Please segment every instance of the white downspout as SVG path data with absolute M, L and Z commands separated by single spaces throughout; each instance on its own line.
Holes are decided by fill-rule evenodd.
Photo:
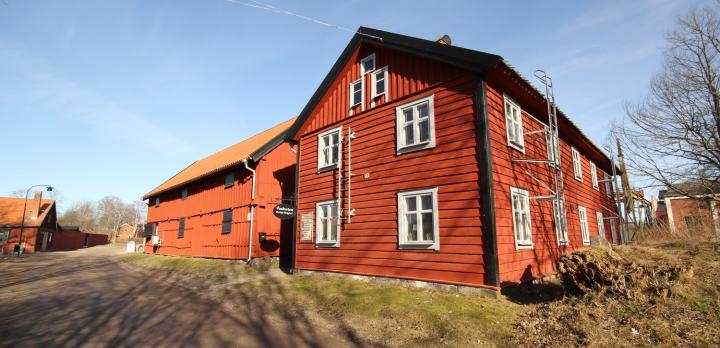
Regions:
M 255 175 L 256 171 L 250 168 L 246 158 L 242 162 L 247 170 L 249 170 L 252 174 L 252 186 L 251 191 L 250 212 L 249 239 L 248 252 L 248 256 L 247 261 L 250 262 L 252 258 L 253 229 L 254 223 L 254 204 L 256 180 Z

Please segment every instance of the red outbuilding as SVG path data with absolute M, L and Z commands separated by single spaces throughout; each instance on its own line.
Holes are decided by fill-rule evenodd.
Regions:
M 297 219 L 293 260 L 295 269 L 338 272 L 499 289 L 499 287 L 553 274 L 559 254 L 590 246 L 591 239 L 618 239 L 617 210 L 608 173 L 613 173 L 613 162 L 585 134 L 500 56 L 452 46 L 449 37 L 431 41 L 360 27 L 287 134 L 298 151 Z
M 109 237 L 107 234 L 81 230 L 79 226 L 59 225 L 57 230 L 53 234 L 49 244 L 49 249 L 53 251 L 63 251 L 74 250 L 101 245 L 109 244 Z
M 36 192 L 34 196 L 28 199 L 7 197 L 0 197 L 0 245 L 3 253 L 17 252 L 18 245 L 23 245 L 24 253 L 33 253 L 37 251 L 44 251 L 48 248 L 52 235 L 57 229 L 56 205 L 54 200 L 42 199 L 42 192 Z
M 273 215 L 274 207 L 285 202 L 292 203 L 292 195 L 294 190 L 295 160 L 296 155 L 284 140 L 285 132 L 295 120 L 294 118 L 193 163 L 144 196 L 149 202 L 146 232 L 147 241 L 144 252 L 168 255 L 191 256 L 232 259 L 247 259 L 266 256 L 278 257 L 282 254 L 289 254 L 293 220 L 282 220 Z

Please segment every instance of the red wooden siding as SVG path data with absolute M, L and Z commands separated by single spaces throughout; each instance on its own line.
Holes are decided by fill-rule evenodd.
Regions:
M 573 163 L 570 144 L 578 134 L 570 135 L 561 131 L 560 138 L 560 146 L 562 169 L 564 177 L 569 246 L 558 246 L 554 223 L 552 201 L 530 200 L 534 248 L 529 250 L 516 250 L 511 207 L 510 186 L 528 190 L 530 196 L 549 195 L 549 191 L 531 177 L 546 183 L 552 183 L 552 171 L 547 163 L 526 163 L 512 162 L 512 158 L 548 159 L 545 134 L 527 134 L 528 132 L 542 129 L 546 126 L 523 110 L 523 128 L 525 132 L 525 154 L 508 146 L 506 133 L 503 92 L 488 84 L 488 110 L 493 167 L 499 263 L 501 283 L 515 283 L 537 277 L 556 273 L 556 263 L 561 253 L 585 247 L 582 242 L 578 211 L 578 206 L 583 206 L 587 209 L 589 236 L 598 235 L 596 212 L 600 211 L 605 218 L 613 216 L 609 211 L 616 211 L 613 201 L 606 193 L 604 184 L 599 181 L 599 190 L 594 189 L 592 185 L 589 160 L 580 148 L 583 176 L 583 182 L 574 179 Z M 611 242 L 610 222 L 605 220 L 606 239 Z M 603 173 L 598 169 L 598 181 L 603 180 Z M 513 97 L 521 91 L 514 91 L 510 97 L 516 100 L 522 99 Z M 607 163 L 596 163 L 597 167 L 607 166 Z
M 366 45 L 356 52 L 300 131 L 299 206 L 298 216 L 304 213 L 315 213 L 316 202 L 334 199 L 337 191 L 337 170 L 317 173 L 317 135 L 323 131 L 341 126 L 345 141 L 349 126 L 356 135 L 352 142 L 352 208 L 356 210 L 351 222 L 343 221 L 340 228 L 340 247 L 316 247 L 315 241 L 302 241 L 298 224 L 296 267 L 300 269 L 332 271 L 479 286 L 484 285 L 484 267 L 480 220 L 480 198 L 473 96 L 477 79 L 456 69 L 419 58 Z M 398 249 L 397 196 L 398 191 L 438 187 L 440 251 Z M 396 155 L 396 106 L 433 94 L 434 98 L 436 148 Z M 359 76 L 359 61 L 371 53 L 376 53 L 376 68 L 388 66 L 390 101 L 371 108 L 367 103 L 365 112 L 357 111 L 348 119 L 349 83 Z M 341 199 L 342 209 L 347 209 L 347 168 L 348 162 L 347 141 L 342 146 L 342 180 Z M 369 93 L 370 76 L 367 76 L 366 92 Z M 317 228 L 314 223 L 313 240 Z
M 231 259 L 244 259 L 248 257 L 249 235 L 249 218 L 252 177 L 242 164 L 226 171 L 197 181 L 160 195 L 161 201 L 159 206 L 154 206 L 154 198 L 151 199 L 148 211 L 148 223 L 158 223 L 158 234 L 163 244 L 154 249 L 149 240 L 146 246 L 146 252 L 180 256 L 195 256 Z M 262 158 L 255 167 L 256 172 L 255 221 L 253 229 L 253 257 L 272 256 L 280 256 L 280 237 L 283 224 L 272 213 L 272 209 L 283 197 L 291 195 L 295 157 L 286 144 L 281 144 Z M 227 209 L 233 209 L 233 220 L 231 233 L 221 234 L 223 213 Z M 224 184 L 225 173 L 235 172 L 235 185 L 226 188 Z M 185 230 L 183 238 L 178 238 L 179 218 L 185 218 Z M 259 232 L 267 232 L 267 241 L 261 245 L 258 238 Z M 187 200 L 180 200 L 181 190 L 188 188 Z

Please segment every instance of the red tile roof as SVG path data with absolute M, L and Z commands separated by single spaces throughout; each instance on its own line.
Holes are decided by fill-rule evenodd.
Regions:
M 23 207 L 25 204 L 25 198 L 4 197 L 0 197 L 0 226 L 17 226 L 21 225 L 23 213 Z M 37 220 L 31 220 L 30 218 L 33 199 L 30 197 L 27 201 L 27 205 L 26 209 L 29 211 L 25 214 L 25 226 L 39 226 L 44 220 L 48 212 L 54 203 L 54 200 L 44 199 L 41 202 L 40 213 Z
M 196 161 L 157 187 L 144 195 L 142 199 L 146 199 L 158 194 L 181 186 L 236 165 L 240 163 L 256 151 L 287 130 L 294 122 L 296 117 L 293 118 L 231 146 L 202 159 Z

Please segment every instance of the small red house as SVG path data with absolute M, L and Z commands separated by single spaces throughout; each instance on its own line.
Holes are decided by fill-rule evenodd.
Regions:
M 281 256 L 281 247 L 287 248 L 288 256 L 290 247 L 282 242 L 289 242 L 292 231 L 292 220 L 281 220 L 273 215 L 273 208 L 284 201 L 291 203 L 294 185 L 294 167 L 296 155 L 284 141 L 284 134 L 293 122 L 294 118 L 195 162 L 144 196 L 149 202 L 146 233 L 147 241 L 144 252 L 167 255 L 192 256 L 232 259 L 248 259 L 266 256 Z
M 24 245 L 24 253 L 33 253 L 36 251 L 46 251 L 52 235 L 57 229 L 56 205 L 54 200 L 42 199 L 42 192 L 38 191 L 33 197 L 26 200 L 22 198 L 0 197 L 0 245 L 3 253 L 10 253 L 15 252 L 19 244 Z M 25 208 L 25 221 L 22 225 L 24 206 Z
M 133 226 L 127 223 L 122 223 L 118 228 L 113 235 L 112 240 L 114 242 L 122 242 L 122 243 L 126 242 L 131 238 L 135 237 L 136 227 Z
M 448 37 L 436 42 L 360 27 L 287 134 L 298 149 L 297 219 L 293 258 L 295 269 L 338 272 L 499 289 L 499 287 L 553 274 L 560 254 L 589 246 L 591 237 L 611 240 L 618 234 L 617 212 L 608 175 L 612 170 L 611 159 L 560 112 L 552 119 L 545 97 L 499 56 L 452 46 Z

